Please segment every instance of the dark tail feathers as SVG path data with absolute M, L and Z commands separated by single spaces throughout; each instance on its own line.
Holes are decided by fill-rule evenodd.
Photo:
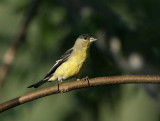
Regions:
M 33 88 L 31 87 L 37 88 L 47 82 L 47 80 L 42 80 L 34 84 L 27 87 L 28 88 Z

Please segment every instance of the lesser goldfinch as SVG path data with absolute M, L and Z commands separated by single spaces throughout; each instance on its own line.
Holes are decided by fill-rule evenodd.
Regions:
M 59 60 L 56 61 L 56 62 L 44 78 L 44 79 L 28 87 L 29 88 L 33 87 L 36 88 L 40 86 L 48 81 L 53 81 L 57 79 L 58 79 L 58 82 L 62 82 L 62 80 L 65 80 L 72 77 L 76 77 L 81 71 L 82 67 L 87 59 L 88 55 L 89 48 L 91 43 L 97 39 L 94 38 L 88 34 L 84 34 L 82 35 L 81 35 L 77 38 L 75 43 L 73 47 L 64 53 Z

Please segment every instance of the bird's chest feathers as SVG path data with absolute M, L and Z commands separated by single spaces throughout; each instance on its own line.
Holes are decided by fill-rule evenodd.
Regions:
M 63 75 L 63 79 L 65 79 L 69 77 L 74 76 L 78 74 L 82 68 L 83 65 L 87 58 L 87 51 L 79 51 L 81 52 L 77 52 L 71 55 L 72 56 L 57 69 L 56 73 L 57 77 L 59 75 Z
M 83 52 L 82 50 L 81 52 L 77 52 L 77 53 L 72 55 L 72 56 L 68 61 L 70 66 L 72 67 L 72 66 L 77 68 L 78 72 L 80 70 L 83 64 L 86 60 L 87 56 L 87 52 L 85 51 Z

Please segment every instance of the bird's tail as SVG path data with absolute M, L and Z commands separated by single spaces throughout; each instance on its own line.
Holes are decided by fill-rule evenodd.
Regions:
M 33 88 L 31 87 L 37 88 L 47 82 L 47 80 L 43 79 L 45 80 L 42 80 L 34 84 L 27 87 L 28 88 Z

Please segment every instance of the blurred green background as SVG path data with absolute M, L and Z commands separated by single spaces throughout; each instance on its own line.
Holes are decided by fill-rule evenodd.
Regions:
M 37 90 L 35 89 L 28 89 L 27 86 L 42 79 L 60 55 L 73 46 L 75 39 L 81 34 L 88 33 L 99 39 L 91 46 L 90 60 L 82 76 L 96 77 L 120 75 L 131 74 L 149 74 L 158 75 L 160 71 L 160 17 L 159 13 L 160 9 L 160 1 L 158 0 L 147 1 L 143 0 L 87 0 L 44 0 L 40 5 L 37 13 L 35 17 L 31 22 L 27 31 L 26 42 L 25 40 L 18 50 L 16 57 L 5 79 L 2 87 L 0 90 L 0 103 L 30 92 Z M 43 120 L 50 121 L 160 121 L 160 85 L 142 84 L 122 84 L 120 85 L 109 85 L 82 89 L 60 94 L 53 95 L 36 100 L 16 107 L 5 112 L 0 115 L 0 121 L 45 121 Z M 0 64 L 2 64 L 3 56 L 7 49 L 11 46 L 23 23 L 24 18 L 27 14 L 34 1 L 18 0 L 0 0 Z M 49 83 L 39 88 L 49 87 L 55 85 L 54 83 Z

